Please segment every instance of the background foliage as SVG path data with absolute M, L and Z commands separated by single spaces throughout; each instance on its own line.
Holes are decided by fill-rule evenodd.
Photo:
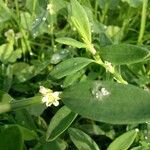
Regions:
M 128 150 L 150 150 L 150 108 L 150 23 L 150 2 L 146 0 L 56 0 L 0 0 L 0 103 L 0 147 L 4 150 L 47 150 L 51 149 L 60 150 L 70 149 L 89 150 Z M 39 86 L 43 86 L 52 90 L 62 92 L 59 106 L 55 107 L 54 106 L 48 107 L 42 102 L 42 96 L 39 92 Z

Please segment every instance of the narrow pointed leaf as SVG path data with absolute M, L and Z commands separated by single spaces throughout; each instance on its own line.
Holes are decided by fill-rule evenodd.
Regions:
M 133 130 L 129 131 L 123 134 L 114 140 L 109 146 L 107 150 L 128 150 L 128 149 L 130 146 L 134 141 L 137 135 L 138 130 L 137 132 L 137 130 Z
M 78 129 L 74 128 L 69 128 L 69 134 L 71 139 L 75 145 L 79 150 L 100 150 L 98 146 L 92 138 L 88 135 L 82 131 Z
M 142 47 L 129 44 L 119 44 L 115 45 L 111 45 L 107 46 L 101 48 L 100 53 L 100 54 L 104 61 L 108 61 L 112 63 L 117 65 L 126 64 L 131 64 L 141 62 L 145 59 L 150 56 L 150 51 L 149 51 L 145 48 Z
M 93 120 L 109 123 L 116 124 L 122 124 L 139 123 L 143 123 L 150 120 L 150 108 L 149 110 L 150 102 L 150 92 L 144 91 L 143 89 L 136 87 L 132 85 L 125 85 L 117 83 L 105 81 L 101 82 L 99 81 L 88 81 L 80 83 L 71 86 L 64 91 L 61 96 L 63 100 L 64 103 L 73 111 L 83 116 L 84 117 L 89 118 Z
M 71 13 L 72 17 L 71 18 L 73 23 L 77 29 L 80 34 L 83 38 L 84 39 L 90 43 L 91 43 L 91 30 L 89 20 L 86 13 L 84 9 L 77 0 L 71 0 L 71 11 L 72 15 Z
M 58 111 L 52 119 L 50 123 L 47 131 L 46 136 L 47 141 L 52 141 L 54 140 L 67 129 L 74 120 L 76 118 L 77 114 L 76 114 L 70 110 L 70 109 L 65 106 L 63 107 L 59 110 Z
M 62 62 L 55 67 L 51 72 L 50 75 L 56 78 L 57 79 L 59 79 L 65 76 L 70 75 L 80 70 L 92 62 L 94 61 L 91 59 L 80 57 L 76 57 L 78 58 L 72 58 Z
M 59 43 L 64 44 L 75 47 L 80 48 L 86 48 L 86 44 L 83 43 L 71 38 L 61 37 L 63 38 L 58 38 L 55 40 Z

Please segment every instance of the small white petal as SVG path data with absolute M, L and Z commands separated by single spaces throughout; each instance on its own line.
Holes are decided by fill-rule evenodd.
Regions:
M 45 94 L 47 90 L 46 89 L 45 87 L 41 86 L 40 85 L 40 90 L 38 91 L 42 94 Z
M 58 106 L 59 105 L 59 101 L 54 101 L 53 104 L 54 106 Z
M 55 92 L 51 94 L 53 95 L 51 96 L 53 96 L 55 100 L 59 100 L 61 98 L 59 96 L 60 92 Z
M 48 96 L 44 96 L 42 99 L 43 104 L 44 103 L 48 101 Z
M 46 95 L 48 93 L 53 92 L 51 90 L 42 86 L 40 86 L 40 88 L 39 92 L 44 95 Z

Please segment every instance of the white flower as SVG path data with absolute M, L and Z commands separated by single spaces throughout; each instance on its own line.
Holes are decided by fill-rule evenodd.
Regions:
M 48 107 L 52 105 L 53 103 L 54 106 L 58 106 L 59 105 L 59 101 L 57 100 L 60 100 L 59 94 L 62 92 L 53 92 L 53 91 L 42 86 L 40 86 L 40 88 L 39 92 L 43 95 L 42 102 L 42 103 L 46 103 L 47 108 Z
M 48 4 L 47 7 L 47 9 L 51 15 L 55 13 L 53 7 L 53 5 L 52 4 Z

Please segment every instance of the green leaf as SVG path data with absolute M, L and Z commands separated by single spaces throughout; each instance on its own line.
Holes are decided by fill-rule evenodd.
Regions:
M 62 108 L 58 110 L 58 111 L 52 119 L 50 123 L 47 131 L 46 136 L 47 141 L 52 141 L 54 140 L 67 129 L 74 120 L 76 118 L 77 114 L 73 113 L 70 109 L 65 106 L 62 107 Z
M 19 58 L 21 58 L 22 54 L 22 50 L 20 49 L 18 49 L 14 51 L 13 52 L 9 58 L 8 61 L 10 62 L 14 62 Z
M 59 79 L 65 76 L 70 75 L 80 70 L 92 62 L 94 61 L 91 59 L 80 57 L 76 57 L 78 58 L 72 58 L 60 63 L 61 64 L 59 64 L 51 71 L 50 75 L 56 78 L 57 79 Z
M 126 64 L 131 64 L 141 62 L 149 56 L 150 56 L 150 52 L 145 48 L 142 47 L 129 44 L 118 44 L 116 45 L 112 45 L 106 46 L 101 48 L 100 53 L 100 54 L 104 61 L 108 61 L 112 63 L 117 65 Z
M 79 33 L 82 37 L 85 43 L 91 43 L 91 29 L 90 25 L 89 20 L 86 13 L 84 9 L 77 0 L 71 0 L 71 19 L 74 25 L 77 29 Z
M 16 77 L 19 83 L 20 82 L 24 82 L 28 80 L 41 73 L 41 71 L 45 69 L 50 63 L 50 60 L 45 60 L 44 62 L 38 61 L 37 60 L 36 64 L 32 65 L 26 64 L 28 63 L 21 62 L 15 63 L 13 66 L 13 70 L 14 74 Z
M 89 118 L 93 120 L 109 123 L 116 124 L 122 124 L 139 123 L 143 123 L 150 120 L 150 108 L 149 110 L 150 102 L 150 92 L 148 92 L 132 85 L 125 85 L 117 83 L 106 81 L 88 81 L 80 83 L 79 83 L 75 85 L 71 86 L 64 91 L 61 96 L 63 100 L 64 103 L 73 111 L 83 116 L 84 117 Z
M 30 13 L 26 12 L 21 12 L 20 15 L 21 20 L 20 23 L 23 29 L 30 31 L 31 31 L 32 27 L 32 17 Z
M 11 110 L 11 106 L 10 103 L 13 99 L 14 100 L 9 94 L 5 92 L 0 90 L 0 114 Z
M 41 115 L 46 108 L 46 105 L 44 104 L 35 104 L 37 105 L 32 105 L 27 107 L 26 109 L 30 114 L 35 116 L 38 117 Z
M 82 131 L 78 129 L 74 128 L 69 128 L 69 134 L 71 139 L 75 145 L 79 150 L 99 150 L 99 147 L 98 146 L 92 138 L 88 135 Z
M 2 61 L 4 63 L 8 63 L 9 61 L 9 57 L 12 55 L 13 51 L 13 44 L 11 43 L 6 43 L 8 44 L 4 44 L 0 46 L 0 61 Z
M 86 44 L 83 43 L 71 38 L 61 37 L 63 38 L 57 38 L 56 41 L 62 44 L 64 44 L 75 47 L 80 48 L 86 48 Z
M 86 124 L 78 125 L 79 129 L 80 129 L 86 133 L 92 135 L 97 135 L 95 136 L 103 135 L 113 140 L 115 135 L 115 131 L 114 130 L 109 124 L 105 124 L 97 125 L 93 123 L 91 124 Z
M 134 141 L 137 135 L 138 130 L 133 130 L 129 131 L 123 134 L 114 140 L 109 146 L 107 150 L 128 150 L 128 149 L 130 146 Z
M 36 132 L 32 130 L 30 130 L 21 126 L 17 125 L 21 132 L 24 140 L 27 141 L 33 140 L 38 138 L 38 136 Z
M 34 121 L 31 115 L 24 109 L 19 109 L 21 110 L 15 111 L 15 120 L 17 124 L 24 127 L 28 129 L 35 130 L 37 129 Z
M 34 23 L 33 21 L 32 30 L 32 34 L 34 38 L 38 35 L 38 33 L 43 26 L 45 22 L 45 19 L 47 19 L 48 13 L 48 11 L 43 11 L 36 19 Z
M 0 148 L 2 148 L 4 150 L 22 150 L 23 148 L 23 140 L 20 129 L 16 126 L 14 125 L 12 126 L 10 126 L 3 130 L 0 134 Z
M 55 140 L 50 142 L 46 142 L 45 144 L 45 142 L 40 145 L 39 147 L 33 149 L 36 150 L 66 150 L 67 148 L 67 144 L 64 140 L 58 139 Z
M 8 103 L 12 101 L 13 100 L 14 100 L 9 94 L 5 92 L 0 90 L 0 102 L 4 103 Z
M 127 2 L 130 6 L 131 7 L 136 7 L 134 8 L 141 6 L 143 2 L 142 0 L 122 0 L 122 2 Z
M 71 85 L 77 81 L 84 73 L 84 70 L 80 70 L 82 71 L 79 71 L 73 74 L 67 76 L 64 80 L 62 87 L 65 88 Z

